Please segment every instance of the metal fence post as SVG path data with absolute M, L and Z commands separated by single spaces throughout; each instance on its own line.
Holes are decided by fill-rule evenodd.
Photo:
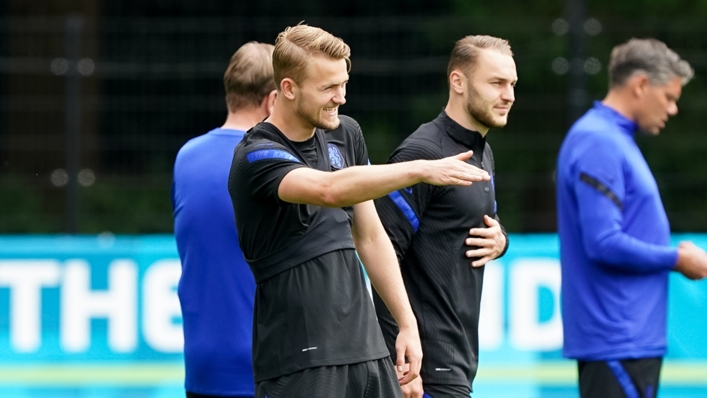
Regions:
M 565 5 L 565 16 L 569 26 L 569 38 L 568 47 L 569 70 L 568 99 L 569 104 L 568 119 L 569 125 L 573 124 L 583 113 L 588 99 L 588 95 L 586 87 L 586 75 L 584 71 L 585 54 L 586 36 L 584 26 L 586 18 L 586 0 L 566 0 Z
M 80 57 L 81 37 L 84 22 L 82 16 L 67 16 L 65 23 L 65 45 L 66 57 L 69 67 L 65 76 L 66 82 L 66 164 L 68 179 L 66 186 L 65 213 L 65 233 L 78 233 L 79 206 L 78 177 L 80 162 L 80 139 L 81 117 L 81 76 L 78 70 L 78 65 Z

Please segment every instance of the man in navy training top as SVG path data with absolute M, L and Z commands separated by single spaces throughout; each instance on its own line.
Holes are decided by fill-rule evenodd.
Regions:
M 505 253 L 509 241 L 497 218 L 493 173 L 494 169 L 493 153 L 485 138 L 489 128 L 505 126 L 514 98 L 514 87 L 517 81 L 516 68 L 508 41 L 498 38 L 480 35 L 466 37 L 457 41 L 452 51 L 447 70 L 449 97 L 447 105 L 437 118 L 421 126 L 394 151 L 388 162 L 393 163 L 418 159 L 439 159 L 461 151 L 472 150 L 474 155 L 467 162 L 484 169 L 491 175 L 491 180 L 466 187 L 439 187 L 422 183 L 399 190 L 375 202 L 382 222 L 393 243 L 400 265 L 403 278 L 419 327 L 424 359 L 420 378 L 403 388 L 405 398 L 469 398 L 478 363 L 478 326 L 484 269 L 483 265 Z M 397 326 L 374 293 L 378 319 L 389 347 L 393 346 Z
M 272 67 L 273 45 L 251 42 L 244 45 L 234 53 L 224 76 L 228 116 L 224 125 L 187 142 L 178 153 L 174 168 L 173 197 L 176 239 L 182 266 L 182 273 L 178 289 L 183 318 L 185 346 L 184 352 L 186 373 L 185 387 L 188 397 L 254 397 L 254 391 L 251 348 L 255 283 L 238 245 L 238 239 L 233 219 L 233 209 L 228 191 L 228 178 L 234 149 L 248 129 L 270 115 L 276 96 Z
M 635 141 L 635 135 L 638 130 L 657 136 L 669 117 L 677 114 L 677 103 L 684 85 L 694 76 L 691 67 L 663 43 L 654 39 L 632 40 L 613 49 L 608 68 L 610 85 L 608 94 L 572 126 L 561 147 L 557 165 L 557 200 L 562 272 L 562 309 L 564 332 L 564 356 L 578 360 L 580 394 L 583 398 L 656 397 L 662 358 L 666 352 L 666 312 L 669 273 L 676 270 L 692 280 L 707 277 L 707 254 L 690 242 L 681 242 L 676 249 L 669 246 L 670 228 L 655 180 Z
M 279 33 L 273 55 L 273 67 L 278 93 L 272 115 L 249 131 L 236 149 L 229 182 L 241 247 L 257 282 L 255 305 L 253 351 L 257 398 L 390 398 L 402 396 L 400 387 L 418 376 L 422 354 L 416 321 L 406 294 L 392 246 L 380 222 L 372 200 L 395 190 L 421 182 L 439 185 L 466 185 L 489 179 L 488 173 L 464 162 L 472 153 L 466 152 L 434 161 L 416 161 L 391 165 L 370 166 L 362 131 L 354 119 L 338 114 L 339 105 L 344 105 L 348 78 L 350 49 L 342 40 L 318 28 L 298 24 Z M 373 285 L 400 326 L 395 348 L 401 373 L 406 357 L 410 364 L 407 374 L 396 375 L 380 330 L 357 256 L 357 250 Z

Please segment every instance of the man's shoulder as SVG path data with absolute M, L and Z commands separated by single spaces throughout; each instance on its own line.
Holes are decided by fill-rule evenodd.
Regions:
M 265 148 L 269 147 L 278 148 L 284 148 L 281 137 L 277 133 L 274 126 L 266 122 L 262 122 L 257 124 L 249 130 L 246 133 L 236 149 L 236 151 L 244 151 L 247 153 L 258 148 Z
M 224 147 L 228 143 L 224 140 L 230 141 L 235 146 L 242 138 L 242 136 L 234 135 L 218 135 L 210 134 L 218 129 L 216 129 L 190 139 L 180 148 L 177 154 L 176 160 L 178 163 L 181 159 L 213 155 L 213 151 Z
M 419 159 L 439 159 L 444 157 L 441 144 L 443 132 L 438 124 L 432 121 L 421 125 L 400 144 L 391 156 L 391 160 L 395 162 L 400 161 Z
M 570 129 L 568 134 L 573 134 L 585 136 L 591 139 L 605 140 L 614 137 L 616 133 L 620 132 L 620 129 L 614 121 L 605 117 L 593 109 L 591 109 L 577 120 Z
M 188 153 L 192 151 L 197 150 L 201 147 L 209 145 L 213 141 L 211 135 L 210 137 L 209 132 L 202 134 L 197 136 L 190 139 L 185 143 L 183 144 L 178 153 Z
M 356 120 L 349 116 L 345 115 L 339 115 L 340 125 L 344 130 L 351 131 L 356 131 L 360 130 L 360 126 Z
M 602 147 L 608 150 L 619 147 L 623 144 L 624 140 L 621 138 L 625 135 L 616 124 L 598 114 L 592 110 L 590 110 L 573 124 L 568 132 L 565 144 L 576 148 L 593 147 Z
M 339 115 L 339 125 L 334 129 L 326 131 L 327 135 L 332 138 L 338 138 L 346 141 L 352 137 L 354 137 L 362 135 L 361 127 L 356 120 L 349 116 L 345 115 Z
M 272 134 L 272 131 L 265 128 L 258 128 L 257 124 L 254 128 L 248 131 L 241 142 L 236 146 L 234 156 L 234 161 L 251 163 L 262 160 L 285 160 L 300 163 L 302 162 L 284 145 L 276 134 Z

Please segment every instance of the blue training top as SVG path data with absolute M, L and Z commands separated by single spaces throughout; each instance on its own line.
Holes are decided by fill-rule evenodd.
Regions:
M 240 250 L 234 219 L 234 213 L 228 189 L 228 181 L 234 149 L 246 132 L 217 128 L 186 143 L 178 153 L 174 168 L 174 182 L 172 192 L 175 222 L 174 227 L 182 268 L 178 291 L 182 311 L 185 343 L 184 352 L 186 371 L 185 389 L 190 392 L 208 395 L 254 396 L 251 341 L 255 285 L 254 278 Z
M 564 331 L 564 353 L 566 357 L 587 360 L 608 360 L 664 356 L 666 350 L 666 324 L 668 277 L 677 260 L 677 250 L 669 247 L 670 228 L 655 180 L 634 139 L 637 124 L 597 101 L 593 108 L 573 125 L 563 142 L 557 163 L 557 202 L 562 271 L 562 308 Z

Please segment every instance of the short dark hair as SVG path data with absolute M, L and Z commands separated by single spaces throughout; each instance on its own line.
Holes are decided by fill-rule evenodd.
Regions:
M 627 42 L 613 48 L 608 68 L 610 88 L 621 86 L 630 78 L 639 73 L 645 74 L 652 85 L 661 85 L 666 83 L 674 77 L 681 77 L 683 85 L 687 84 L 694 75 L 694 71 L 690 65 L 664 43 L 655 39 L 639 39 L 633 38 Z
M 260 43 L 252 41 L 243 45 L 234 53 L 226 70 L 223 77 L 227 105 L 230 112 L 235 112 L 240 109 L 251 107 L 257 107 L 267 95 L 275 89 L 275 83 L 273 77 L 272 55 L 274 46 L 269 44 Z
M 479 50 L 484 49 L 493 49 L 512 56 L 513 54 L 509 43 L 507 40 L 485 35 L 470 35 L 461 39 L 456 42 L 451 54 L 447 70 L 447 79 L 453 70 L 458 69 L 462 71 L 467 71 L 467 73 L 472 73 L 476 65 L 479 54 Z

